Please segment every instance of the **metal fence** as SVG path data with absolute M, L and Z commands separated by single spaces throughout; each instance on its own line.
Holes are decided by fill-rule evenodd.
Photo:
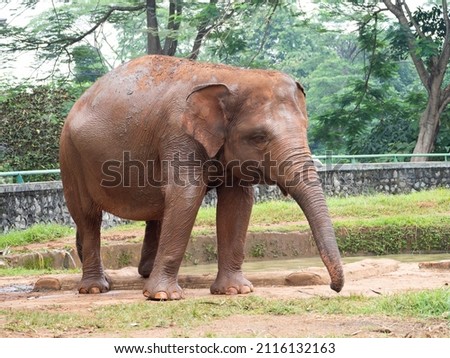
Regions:
M 443 161 L 447 162 L 450 161 L 450 153 L 440 153 L 418 154 L 404 154 L 400 153 L 388 154 L 373 154 L 351 155 L 337 155 L 330 152 L 325 155 L 319 155 L 313 156 L 313 158 L 327 164 L 340 164 L 349 163 L 353 164 L 362 163 L 376 163 L 399 162 L 404 162 L 409 160 L 414 157 L 425 157 L 434 161 Z M 28 178 L 33 177 L 41 177 L 47 175 L 57 176 L 61 173 L 59 169 L 52 169 L 50 170 L 30 170 L 18 171 L 0 172 L 0 184 L 5 180 L 1 178 L 12 178 L 14 183 L 25 183 L 24 177 Z M 26 180 L 29 182 L 34 180 Z

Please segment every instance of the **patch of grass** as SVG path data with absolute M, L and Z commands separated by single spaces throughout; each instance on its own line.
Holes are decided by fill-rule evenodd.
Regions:
M 439 217 L 448 219 L 450 214 L 450 189 L 434 189 L 434 190 L 424 191 L 409 194 L 393 195 L 378 194 L 370 196 L 361 196 L 342 198 L 328 198 L 327 202 L 331 216 L 334 222 L 343 222 L 358 225 L 362 223 L 366 224 L 377 225 L 377 219 L 382 220 L 388 219 L 414 222 L 416 217 L 427 220 Z M 278 200 L 259 203 L 254 205 L 249 228 L 267 225 L 298 223 L 306 220 L 298 205 L 292 200 Z M 197 218 L 196 226 L 215 227 L 216 211 L 214 207 L 200 208 Z
M 204 236 L 208 236 L 215 235 L 216 231 L 216 230 L 215 226 L 214 226 L 209 227 L 193 228 L 191 235 L 193 237 Z
M 439 188 L 432 190 L 406 194 L 395 195 L 377 194 L 369 196 L 361 196 L 342 198 L 332 198 L 326 199 L 331 212 L 332 217 L 357 218 L 364 219 L 378 217 L 386 217 L 412 215 L 427 215 L 444 214 L 448 215 L 450 210 L 450 189 Z
M 111 231 L 116 232 L 124 231 L 124 232 L 135 229 L 141 229 L 141 228 L 145 229 L 145 225 L 146 225 L 145 221 L 132 221 L 132 222 L 125 224 L 120 225 L 105 229 L 105 230 L 102 231 L 106 234 Z
M 17 230 L 9 232 L 5 234 L 0 234 L 0 249 L 3 249 L 7 247 L 14 246 L 26 245 L 26 244 L 43 242 L 55 240 L 59 238 L 71 235 L 74 235 L 75 231 L 73 228 L 66 226 L 54 224 L 37 224 L 25 230 Z
M 294 201 L 288 200 L 278 200 L 276 201 L 271 201 L 259 203 L 254 206 L 252 211 L 251 220 L 251 225 L 266 224 L 278 224 L 283 223 L 296 222 L 306 220 L 298 205 Z
M 359 253 L 380 255 L 389 254 L 396 254 L 404 252 L 420 253 L 423 252 L 450 252 L 450 222 L 448 217 L 437 215 L 433 217 L 414 217 L 408 218 L 404 217 L 382 218 L 369 219 L 364 221 L 359 220 L 353 221 L 335 222 L 336 235 L 339 247 L 343 254 L 355 254 Z
M 308 313 L 346 315 L 373 315 L 405 317 L 445 319 L 449 317 L 450 305 L 448 289 L 438 289 L 381 297 L 369 298 L 361 296 L 340 297 L 315 297 L 308 299 L 293 299 L 285 300 L 265 298 L 254 296 L 206 299 L 193 299 L 176 302 L 155 302 L 143 301 L 132 304 L 122 304 L 93 308 L 91 314 L 87 315 L 77 313 L 61 313 L 56 309 L 51 311 L 11 310 L 0 310 L 0 316 L 4 317 L 4 329 L 19 332 L 26 332 L 36 330 L 46 330 L 56 334 L 72 330 L 83 331 L 119 332 L 123 331 L 125 335 L 134 329 L 140 330 L 174 326 L 183 329 L 187 329 L 210 322 L 216 319 L 220 319 L 235 315 L 253 316 L 258 315 L 304 315 Z
M 198 212 L 195 224 L 197 226 L 214 226 L 215 228 L 216 220 L 216 208 L 214 207 L 201 207 Z
M 435 290 L 414 292 L 402 295 L 395 295 L 391 297 L 384 297 L 376 301 L 375 300 L 374 309 L 390 316 L 414 316 L 427 318 L 436 317 L 446 317 L 449 321 L 450 325 L 450 291 L 447 287 L 446 289 Z
M 71 274 L 80 273 L 82 269 L 71 269 L 57 270 L 52 268 L 50 269 L 45 268 L 37 269 L 33 269 L 21 267 L 15 267 L 13 268 L 0 268 L 0 277 L 22 276 L 26 276 L 50 274 L 60 274 L 58 273 Z

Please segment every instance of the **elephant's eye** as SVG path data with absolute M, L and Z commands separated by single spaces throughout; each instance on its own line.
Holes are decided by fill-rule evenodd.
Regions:
M 249 136 L 249 140 L 255 144 L 263 144 L 267 142 L 268 140 L 268 136 L 264 133 L 255 133 Z

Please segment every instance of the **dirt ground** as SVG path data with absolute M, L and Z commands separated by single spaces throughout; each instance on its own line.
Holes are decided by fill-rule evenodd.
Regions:
M 211 321 L 204 325 L 196 326 L 188 331 L 181 327 L 158 327 L 148 330 L 132 329 L 126 337 L 204 337 L 213 334 L 217 337 L 321 337 L 325 336 L 350 337 L 450 337 L 450 327 L 448 314 L 440 319 L 423 319 L 371 316 L 320 315 L 307 312 L 303 314 L 280 316 L 271 315 L 245 316 L 235 316 Z M 250 294 L 271 298 L 283 299 L 290 298 L 302 299 L 314 296 L 326 297 L 339 295 L 346 296 L 357 294 L 368 296 L 388 295 L 399 292 L 439 288 L 448 288 L 450 283 L 450 272 L 448 268 L 441 269 L 421 267 L 416 263 L 403 263 L 393 260 L 377 259 L 361 261 L 345 265 L 346 284 L 342 292 L 338 294 L 333 291 L 325 284 L 308 285 L 308 282 L 296 282 L 302 286 L 280 285 L 279 277 L 290 273 L 254 273 L 255 292 Z M 120 282 L 130 281 L 138 285 L 143 281 L 137 276 L 136 267 L 108 272 L 118 288 L 102 295 L 79 295 L 74 288 L 80 275 L 51 276 L 61 282 L 65 289 L 57 291 L 33 292 L 29 290 L 36 282 L 36 277 L 0 277 L 0 310 L 31 309 L 35 310 L 67 312 L 75 311 L 88 314 L 93 309 L 99 306 L 144 301 L 141 289 L 121 289 Z M 190 288 L 196 279 L 205 281 L 201 275 L 180 277 L 188 301 L 201 298 L 216 299 L 225 299 L 222 297 L 212 296 L 207 288 Z M 64 331 L 59 337 L 114 337 L 123 336 L 123 332 L 100 332 L 80 329 Z M 54 337 L 54 333 L 44 331 L 40 332 L 18 333 L 4 329 L 7 320 L 0 315 L 0 337 Z M 326 280 L 326 274 L 323 268 L 310 268 L 300 271 L 300 277 L 318 277 Z M 238 295 L 225 298 L 238 301 L 242 296 Z M 17 292 L 18 288 L 29 289 L 24 292 Z M 149 302 L 149 304 L 168 304 L 163 302 Z

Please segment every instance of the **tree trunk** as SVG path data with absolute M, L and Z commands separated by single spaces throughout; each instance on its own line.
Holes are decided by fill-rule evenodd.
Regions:
M 147 0 L 146 2 L 147 10 L 146 8 L 147 16 L 147 54 L 162 54 L 162 50 L 159 36 L 158 31 L 158 23 L 156 13 L 156 0 Z
M 173 56 L 175 55 L 178 43 L 178 33 L 180 26 L 181 22 L 180 17 L 182 13 L 182 2 L 179 0 L 174 1 L 170 1 L 169 8 L 169 18 L 167 27 L 169 31 L 168 35 L 166 37 L 164 46 L 163 50 L 163 54 L 169 56 Z
M 419 124 L 419 132 L 417 141 L 413 153 L 416 154 L 422 154 L 431 153 L 434 149 L 435 143 L 439 130 L 439 124 L 441 112 L 440 107 L 439 95 L 431 95 L 431 93 L 425 111 L 422 113 Z M 428 157 L 414 157 L 410 160 L 413 162 L 419 162 L 426 161 Z

